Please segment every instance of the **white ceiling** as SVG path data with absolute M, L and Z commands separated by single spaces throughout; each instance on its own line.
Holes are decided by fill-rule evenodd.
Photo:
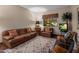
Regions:
M 37 7 L 41 7 L 45 8 L 49 10 L 55 10 L 63 8 L 69 7 L 69 5 L 21 5 L 22 7 L 27 8 Z

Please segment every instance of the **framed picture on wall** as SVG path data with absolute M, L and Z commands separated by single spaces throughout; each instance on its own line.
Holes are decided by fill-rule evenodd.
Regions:
M 78 17 L 77 22 L 78 20 L 77 24 L 77 28 L 79 29 L 79 6 L 77 9 L 77 15 Z

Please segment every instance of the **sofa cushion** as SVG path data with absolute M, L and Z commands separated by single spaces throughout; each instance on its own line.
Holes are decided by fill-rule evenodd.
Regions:
M 50 32 L 50 29 L 48 28 L 43 29 L 46 31 L 44 32 Z
M 27 41 L 29 39 L 31 39 L 31 35 L 34 33 L 27 33 L 29 34 L 25 34 L 14 37 L 14 39 L 12 41 L 13 45 L 15 42 L 16 44 L 20 42 Z
M 8 31 L 10 36 L 13 37 L 18 36 L 18 34 L 16 30 L 10 30 Z
M 23 38 L 29 36 L 30 36 L 36 33 L 37 32 L 31 32 L 31 33 L 20 35 L 13 38 L 16 39 Z
M 23 38 L 31 35 L 29 34 L 22 34 L 24 35 L 21 35 L 14 37 L 14 39 L 18 39 Z
M 20 35 L 22 34 L 26 34 L 27 33 L 27 29 L 19 29 L 19 31 L 18 31 Z
M 32 29 L 31 28 L 27 28 L 27 33 L 28 33 L 32 32 Z
M 52 33 L 46 32 L 42 32 L 42 34 L 50 34 Z
M 15 37 L 9 36 L 4 36 L 3 38 L 7 40 L 13 39 Z
M 14 37 L 14 39 L 19 39 L 24 37 L 24 35 L 22 35 Z

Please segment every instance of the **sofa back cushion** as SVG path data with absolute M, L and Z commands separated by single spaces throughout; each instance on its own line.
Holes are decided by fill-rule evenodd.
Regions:
M 26 34 L 27 33 L 27 29 L 23 28 L 24 29 L 19 29 L 18 32 L 21 36 L 21 34 Z
M 9 32 L 9 35 L 13 37 L 18 36 L 18 34 L 16 30 L 15 29 L 7 31 Z
M 27 33 L 28 33 L 32 32 L 32 29 L 31 28 L 27 28 Z
M 44 31 L 46 32 L 50 32 L 50 29 L 49 28 L 45 28 Z

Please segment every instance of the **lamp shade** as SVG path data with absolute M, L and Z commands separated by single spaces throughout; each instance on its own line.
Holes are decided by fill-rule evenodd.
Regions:
M 36 21 L 36 24 L 40 24 L 40 22 L 38 21 Z

